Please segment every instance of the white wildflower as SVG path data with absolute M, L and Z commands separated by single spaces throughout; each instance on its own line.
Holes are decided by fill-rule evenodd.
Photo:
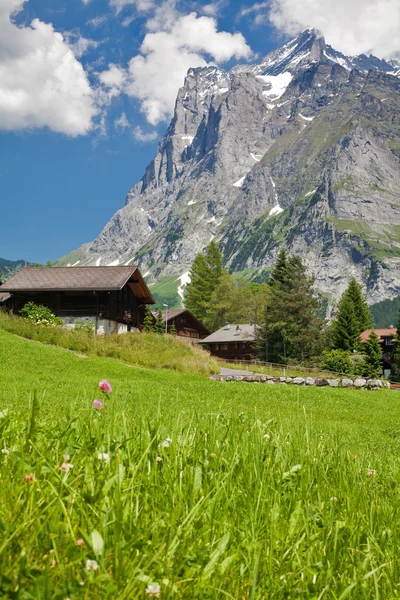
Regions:
M 161 462 L 162 460 L 162 458 L 158 456 L 156 458 L 156 462 Z
M 172 439 L 168 437 L 162 442 L 162 446 L 165 447 L 169 447 L 172 443 Z
M 109 455 L 106 453 L 99 453 L 98 456 L 98 460 L 105 462 L 105 463 L 109 463 L 110 459 Z
M 148 585 L 146 589 L 146 593 L 147 595 L 152 597 L 159 598 L 160 596 L 160 585 L 158 584 L 150 584 L 152 585 Z
M 9 450 L 6 448 L 4 448 L 1 450 L 2 454 L 7 455 L 9 455 Z
M 266 434 L 263 436 L 263 438 L 265 441 L 269 441 L 270 439 L 270 435 Z
M 86 568 L 89 572 L 91 570 L 95 571 L 98 570 L 99 566 L 97 562 L 94 560 L 90 560 L 90 559 L 86 561 Z

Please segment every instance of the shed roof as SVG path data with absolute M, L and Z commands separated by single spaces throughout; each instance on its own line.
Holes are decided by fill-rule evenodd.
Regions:
M 251 342 L 256 340 L 255 329 L 255 324 L 230 324 L 228 329 L 226 325 L 207 337 L 200 341 L 200 343 L 217 343 L 240 342 Z
M 27 292 L 104 291 L 118 291 L 128 284 L 137 298 L 144 303 L 153 304 L 154 300 L 137 266 L 132 266 L 78 267 L 29 267 L 18 272 L 0 287 L 1 292 Z
M 366 342 L 368 339 L 372 331 L 374 331 L 376 335 L 380 338 L 388 337 L 392 337 L 392 338 L 396 335 L 397 331 L 395 327 L 391 326 L 390 328 L 372 329 L 368 329 L 363 332 L 360 336 L 361 342 Z
M 189 317 L 193 320 L 193 322 L 197 324 L 198 329 L 202 331 L 204 335 L 210 334 L 208 328 L 187 309 L 185 307 L 180 309 L 170 309 L 162 311 L 162 317 L 165 324 L 166 318 L 168 323 L 177 317 L 187 313 Z M 154 311 L 153 314 L 154 317 L 157 318 L 158 311 Z
M 12 296 L 9 293 L 0 293 L 0 304 L 4 303 Z

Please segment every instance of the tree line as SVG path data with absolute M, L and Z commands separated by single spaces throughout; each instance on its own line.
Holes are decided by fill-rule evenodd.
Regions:
M 222 256 L 216 243 L 211 242 L 204 253 L 197 254 L 190 270 L 191 282 L 186 286 L 185 306 L 213 332 L 227 323 L 255 323 L 256 342 L 259 358 L 266 362 L 286 364 L 317 364 L 328 370 L 345 374 L 376 377 L 381 371 L 381 349 L 378 338 L 373 331 L 365 343 L 360 342 L 360 333 L 373 327 L 373 321 L 360 286 L 353 278 L 338 305 L 335 317 L 330 324 L 323 316 L 321 298 L 314 287 L 315 279 L 307 273 L 307 269 L 300 257 L 288 254 L 284 249 L 279 254 L 270 274 L 268 282 L 252 283 L 232 275 L 223 266 Z

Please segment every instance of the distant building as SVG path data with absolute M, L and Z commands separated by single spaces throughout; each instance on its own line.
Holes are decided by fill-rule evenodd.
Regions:
M 63 319 L 67 327 L 73 327 L 78 319 L 93 323 L 97 333 L 120 333 L 140 329 L 144 319 L 145 305 L 154 304 L 154 300 L 137 266 L 110 266 L 107 267 L 32 267 L 21 270 L 0 287 L 0 294 L 9 293 L 8 304 L 13 313 L 18 314 L 26 303 L 31 302 L 46 306 Z
M 192 341 L 197 341 L 209 335 L 210 332 L 201 321 L 199 321 L 188 309 L 182 308 L 184 309 L 170 309 L 162 311 L 163 321 L 165 325 L 167 318 L 167 328 L 169 333 L 173 325 L 175 326 L 177 336 L 186 338 Z M 157 319 L 157 311 L 153 312 L 153 317 Z
M 378 337 L 381 345 L 382 351 L 382 367 L 384 376 L 390 376 L 393 362 L 393 355 L 395 340 L 396 332 L 397 332 L 396 328 L 392 325 L 388 328 L 380 329 L 370 329 L 366 330 L 361 334 L 360 339 L 362 343 L 365 343 L 368 339 L 373 330 Z
M 8 293 L 0 293 L 0 310 L 7 311 L 11 310 L 11 295 Z
M 256 339 L 254 324 L 234 324 L 226 323 L 223 327 L 218 330 L 207 337 L 200 341 L 200 343 L 209 347 L 211 354 L 222 359 L 235 360 L 249 360 L 253 358 L 257 355 L 257 350 L 255 345 Z

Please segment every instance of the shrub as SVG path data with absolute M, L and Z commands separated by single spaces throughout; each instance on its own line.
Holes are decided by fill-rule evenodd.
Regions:
M 62 319 L 58 318 L 48 307 L 41 305 L 36 304 L 33 302 L 28 302 L 20 311 L 21 316 L 27 319 L 36 325 L 56 326 L 64 324 L 63 323 Z
M 323 353 L 324 358 L 321 367 L 324 370 L 342 374 L 348 375 L 352 374 L 353 370 L 353 364 L 351 360 L 349 352 L 343 350 L 338 349 L 334 350 L 330 350 Z
M 94 323 L 90 321 L 85 321 L 84 319 L 80 319 L 75 322 L 74 330 L 79 331 L 85 332 L 90 334 L 94 334 L 95 332 L 95 327 Z

